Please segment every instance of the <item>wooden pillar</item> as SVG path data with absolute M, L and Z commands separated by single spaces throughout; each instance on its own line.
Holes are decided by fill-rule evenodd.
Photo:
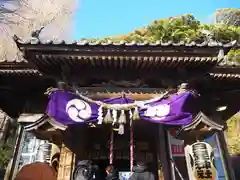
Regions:
M 63 144 L 61 148 L 60 157 L 59 165 L 58 174 L 57 180 L 70 180 L 72 176 L 72 174 L 75 164 L 75 154 Z
M 68 127 L 65 131 L 63 135 L 62 144 L 60 151 L 60 156 L 58 174 L 58 180 L 70 180 L 72 176 L 72 174 L 75 164 L 75 154 L 73 149 L 75 148 L 74 145 L 74 134 L 73 130 Z
M 233 171 L 231 159 L 229 154 L 227 146 L 226 139 L 224 135 L 224 132 L 218 132 L 218 135 L 220 147 L 221 148 L 223 153 L 222 153 L 224 160 L 225 167 L 227 171 L 227 175 L 229 180 L 235 180 L 234 169 Z
M 58 180 L 70 180 L 72 176 L 75 166 L 77 160 L 83 160 L 86 158 L 85 155 L 85 144 L 87 135 L 86 134 L 86 126 L 84 125 L 75 125 L 72 127 L 68 127 L 64 133 L 64 137 L 62 146 L 61 148 L 59 165 L 58 174 Z
M 232 161 L 229 153 L 227 143 L 226 130 L 222 130 L 224 131 L 218 131 L 217 134 L 217 139 L 219 146 L 220 150 L 221 148 L 221 153 L 223 158 L 223 162 L 225 167 L 228 180 L 236 180 L 234 170 L 232 165 Z M 223 122 L 221 117 L 220 114 L 216 113 L 217 114 L 212 115 L 212 119 L 216 120 L 214 121 L 222 123 Z M 225 121 L 224 123 L 226 123 Z
M 171 180 L 170 166 L 170 162 L 168 158 L 169 156 L 168 152 L 167 139 L 166 133 L 164 128 L 163 125 L 159 125 L 158 142 L 157 144 L 159 144 L 158 151 L 158 174 L 159 180 Z
M 71 131 L 73 132 L 72 135 L 71 139 L 73 140 L 72 143 L 73 148 L 72 149 L 76 155 L 76 164 L 77 162 L 77 161 L 86 160 L 89 158 L 87 157 L 86 156 L 86 145 L 88 137 L 87 130 L 87 126 L 85 125 L 81 125 L 79 126 L 74 126 Z

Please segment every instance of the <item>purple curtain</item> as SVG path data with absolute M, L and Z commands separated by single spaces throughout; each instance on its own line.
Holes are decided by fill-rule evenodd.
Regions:
M 87 123 L 91 122 L 94 123 L 98 121 L 97 118 L 99 115 L 99 108 L 100 106 L 94 103 L 87 102 L 77 95 L 73 93 L 66 91 L 58 90 L 51 93 L 49 97 L 50 98 L 46 112 L 49 116 L 53 118 L 60 123 L 65 125 L 79 123 Z M 138 109 L 140 118 L 143 120 L 159 123 L 174 125 L 184 125 L 190 123 L 192 119 L 192 113 L 187 111 L 182 107 L 187 103 L 189 98 L 193 97 L 192 93 L 187 91 L 177 94 L 171 94 L 168 98 L 157 100 L 153 102 L 147 103 L 142 102 Z M 110 104 L 126 104 L 133 103 L 133 100 L 123 96 L 121 97 L 106 99 L 102 102 Z

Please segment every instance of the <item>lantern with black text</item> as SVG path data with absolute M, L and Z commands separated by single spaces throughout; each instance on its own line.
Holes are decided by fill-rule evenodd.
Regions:
M 192 180 L 215 180 L 217 172 L 214 163 L 214 153 L 212 147 L 208 144 L 204 142 L 197 142 L 191 145 L 187 145 L 185 148 L 185 153 L 186 161 L 188 169 L 189 179 Z

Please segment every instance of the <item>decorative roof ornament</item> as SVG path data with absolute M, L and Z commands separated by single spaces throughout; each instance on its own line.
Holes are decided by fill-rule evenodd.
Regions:
M 41 28 L 36 30 L 32 32 L 31 36 L 33 37 L 31 38 L 37 38 L 39 41 L 39 37 L 42 31 L 45 27 L 44 26 L 42 27 Z
M 224 50 L 222 49 L 220 49 L 218 55 L 218 60 L 220 61 L 224 60 Z
M 12 37 L 15 42 L 20 41 L 21 41 L 21 38 L 19 37 L 15 34 L 14 33 L 13 37 Z

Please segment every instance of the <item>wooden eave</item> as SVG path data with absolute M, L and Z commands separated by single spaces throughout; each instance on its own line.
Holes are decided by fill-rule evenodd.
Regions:
M 207 74 L 214 80 L 220 80 L 235 81 L 239 81 L 240 79 L 240 74 L 239 67 L 235 68 L 230 68 L 230 71 L 226 71 L 225 68 L 219 67 L 221 68 L 214 68 Z M 43 73 L 36 69 L 32 68 L 1 68 L 0 66 L 0 75 L 3 76 L 27 76 L 25 77 L 32 76 L 41 77 L 41 76 L 45 77 L 45 75 Z
M 224 125 L 220 124 L 209 119 L 203 112 L 199 112 L 190 124 L 183 126 L 180 128 L 176 136 L 176 138 L 178 138 L 184 140 L 185 140 L 185 144 L 191 144 L 197 140 L 201 140 L 212 135 L 213 133 L 224 130 L 225 127 L 224 121 L 222 122 Z
M 210 76 L 215 80 L 240 80 L 240 74 L 236 74 L 224 73 L 210 73 Z
M 66 128 L 67 127 L 61 124 L 60 124 L 51 118 L 46 114 L 22 114 L 18 119 L 18 123 L 22 124 L 24 127 L 26 131 L 31 131 L 35 129 L 37 129 L 43 126 L 46 126 L 47 123 L 49 127 L 49 125 L 52 126 L 54 129 L 65 130 Z
M 20 76 L 43 76 L 41 75 L 43 74 L 36 69 L 27 68 L 21 69 L 13 69 L 3 68 L 5 69 L 0 69 L 0 75 L 5 76 L 17 76 L 15 75 Z
M 216 73 L 229 74 L 240 74 L 240 65 L 221 65 L 223 66 L 218 66 L 214 67 L 211 71 L 211 73 L 215 73 L 218 74 Z
M 25 58 L 32 62 L 42 71 L 49 73 L 55 69 L 60 68 L 66 65 L 72 69 L 75 67 L 84 69 L 96 67 L 107 68 L 128 68 L 149 70 L 163 68 L 187 67 L 185 66 L 194 67 L 211 67 L 219 63 L 222 59 L 222 57 L 218 57 L 220 50 L 226 51 L 233 46 L 231 43 L 227 44 L 209 42 L 195 43 L 196 42 L 186 43 L 181 42 L 177 43 L 171 42 L 162 43 L 164 42 L 147 43 L 149 42 L 139 43 L 133 42 L 129 43 L 123 42 L 112 42 L 102 43 L 98 42 L 78 41 L 69 42 L 61 41 L 42 41 L 34 39 L 23 41 L 17 41 L 18 47 L 25 53 Z
M 240 66 L 217 66 L 212 69 L 211 70 L 209 74 L 210 75 L 212 79 L 217 80 L 239 80 L 240 78 Z
M 24 127 L 25 131 L 33 133 L 34 135 L 40 139 L 49 140 L 54 142 L 57 143 L 62 140 L 61 139 L 62 133 L 67 127 L 57 122 L 46 115 L 44 115 L 40 118 L 33 118 L 34 115 L 26 115 L 26 117 L 28 116 L 31 118 L 22 118 L 21 121 L 18 122 Z M 28 120 L 31 119 L 31 121 Z
M 127 69 L 125 68 L 136 70 L 159 70 L 163 68 L 174 68 L 172 69 L 181 68 L 191 68 L 204 67 L 205 69 L 209 69 L 219 63 L 219 59 L 216 57 L 210 57 L 188 56 L 181 55 L 183 56 L 177 56 L 173 54 L 169 55 L 155 54 L 151 54 L 151 52 L 146 53 L 142 54 L 137 52 L 136 54 L 119 53 L 119 55 L 106 54 L 104 55 L 70 55 L 72 56 L 57 54 L 58 55 L 48 54 L 47 55 L 41 54 L 34 55 L 30 58 L 35 60 L 32 61 L 39 69 L 39 70 L 49 74 L 57 68 L 61 71 L 61 68 L 66 66 L 70 69 L 76 73 L 80 70 L 84 71 L 85 69 L 90 70 L 94 68 L 103 68 L 107 70 L 111 68 L 116 69 Z
M 224 126 L 217 123 L 209 119 L 203 112 L 199 112 L 195 118 L 194 118 L 190 124 L 186 125 L 183 127 L 182 128 L 183 131 L 191 131 L 197 129 L 200 124 L 206 125 L 210 132 L 212 130 L 216 130 L 220 131 L 223 130 Z
M 45 125 L 38 129 L 35 129 L 30 132 L 35 135 L 38 139 L 47 140 L 57 145 L 61 145 L 62 144 L 63 136 L 63 131 L 53 128 L 50 126 L 46 124 Z
M 35 130 L 44 125 L 47 123 L 47 120 L 45 116 L 42 116 L 41 118 L 34 120 L 36 121 L 30 122 L 26 121 L 25 123 L 24 121 L 18 122 L 23 125 L 24 129 L 27 131 L 31 131 Z

